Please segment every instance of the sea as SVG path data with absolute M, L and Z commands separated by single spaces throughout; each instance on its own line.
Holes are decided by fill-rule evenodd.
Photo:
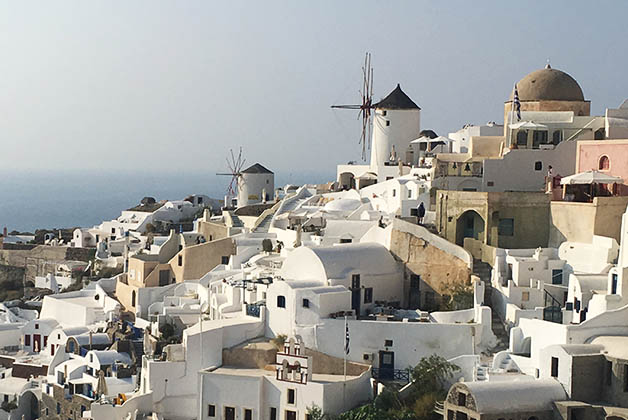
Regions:
M 150 196 L 159 201 L 163 199 L 173 200 L 182 199 L 191 194 L 205 194 L 212 198 L 223 199 L 227 190 L 230 178 L 216 175 L 216 171 L 191 172 L 187 171 L 176 172 L 102 171 L 37 171 L 20 170 L 16 171 L 0 171 L 0 230 L 6 226 L 8 231 L 31 232 L 43 228 L 47 229 L 77 227 L 90 227 L 118 217 L 121 211 L 137 205 L 143 197 Z M 335 179 L 334 173 L 299 173 L 275 172 L 275 188 L 288 184 L 321 183 Z

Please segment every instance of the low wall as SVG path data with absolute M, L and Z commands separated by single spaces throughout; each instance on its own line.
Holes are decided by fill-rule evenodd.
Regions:
M 150 414 L 153 410 L 153 403 L 152 394 L 150 391 L 149 393 L 137 395 L 130 398 L 122 405 L 115 405 L 107 403 L 94 402 L 91 406 L 91 411 L 84 413 L 85 417 L 97 419 L 120 420 L 125 420 L 130 413 L 132 415 L 137 410 L 138 414 Z
M 485 244 L 478 240 L 473 238 L 464 238 L 464 249 L 470 252 L 473 258 L 481 261 L 493 266 L 495 262 L 496 252 L 498 248 Z

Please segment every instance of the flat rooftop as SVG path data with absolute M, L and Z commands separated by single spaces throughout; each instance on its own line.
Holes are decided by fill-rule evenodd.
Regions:
M 203 373 L 209 373 L 225 375 L 260 377 L 266 376 L 271 377 L 275 377 L 276 375 L 275 371 L 271 370 L 248 368 L 243 368 L 232 366 L 222 366 L 212 371 L 208 369 L 203 370 Z M 342 374 L 337 375 L 323 374 L 312 374 L 312 382 L 323 383 L 334 383 L 343 382 L 344 378 Z M 357 376 L 351 376 L 347 375 L 347 379 L 349 380 L 357 378 Z

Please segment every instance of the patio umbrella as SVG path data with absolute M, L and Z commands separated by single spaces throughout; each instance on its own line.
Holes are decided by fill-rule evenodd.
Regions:
M 577 184 L 581 185 L 598 184 L 606 184 L 623 183 L 624 179 L 610 175 L 594 170 L 584 172 L 575 174 L 561 179 L 561 185 L 573 185 Z
M 535 123 L 531 121 L 522 121 L 517 123 L 511 124 L 509 126 L 510 129 L 514 129 L 535 130 L 544 130 L 548 128 L 546 125 Z

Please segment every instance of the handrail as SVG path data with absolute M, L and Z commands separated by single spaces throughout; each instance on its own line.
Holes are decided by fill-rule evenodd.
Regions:
M 575 133 L 566 140 L 563 141 L 570 141 L 579 135 L 591 124 L 595 121 L 596 121 L 596 118 L 594 118 L 586 124 Z

